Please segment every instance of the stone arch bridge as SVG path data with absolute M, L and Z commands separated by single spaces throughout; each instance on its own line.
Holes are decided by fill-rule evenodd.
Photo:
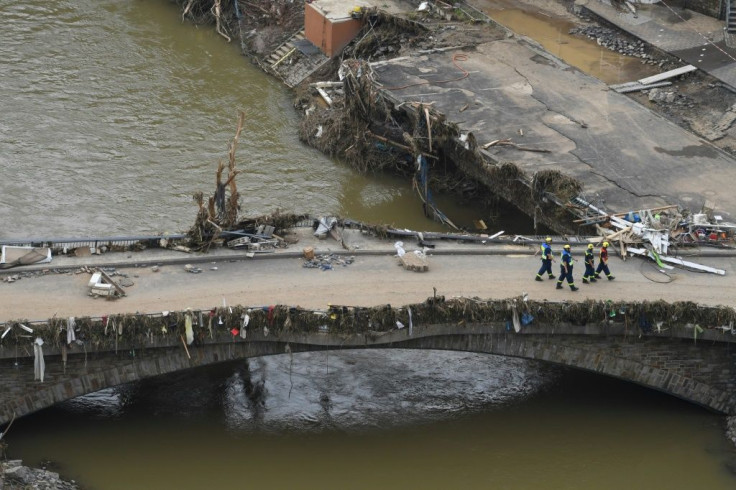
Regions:
M 290 333 L 277 336 L 253 329 L 247 339 L 231 338 L 226 341 L 205 343 L 185 348 L 183 344 L 151 345 L 143 349 L 120 348 L 116 350 L 82 351 L 80 347 L 69 353 L 65 364 L 59 352 L 45 352 L 45 381 L 35 381 L 31 346 L 0 346 L 0 423 L 6 423 L 16 416 L 22 416 L 78 396 L 125 383 L 205 365 L 258 356 L 331 349 L 392 348 L 451 350 L 502 355 L 554 363 L 617 378 L 655 389 L 725 414 L 736 415 L 736 336 L 724 329 L 707 330 L 696 336 L 692 328 L 674 328 L 664 332 L 627 331 L 623 325 L 612 324 L 597 326 L 557 325 L 553 328 L 542 325 L 528 326 L 521 332 L 510 331 L 502 324 L 483 325 L 433 325 L 414 330 L 412 336 L 407 328 L 368 336 L 363 334 L 343 335 L 328 333 Z

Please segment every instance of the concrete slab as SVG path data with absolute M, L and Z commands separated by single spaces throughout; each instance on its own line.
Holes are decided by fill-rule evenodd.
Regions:
M 720 213 L 731 219 L 736 215 L 736 198 L 726 183 L 736 178 L 736 159 L 648 110 L 632 100 L 611 90 L 599 80 L 576 71 L 532 44 L 522 40 L 507 39 L 481 45 L 462 62 L 451 51 L 395 60 L 375 65 L 376 80 L 398 100 L 430 103 L 464 131 L 472 132 L 480 145 L 497 139 L 510 138 L 517 144 L 550 150 L 550 153 L 525 152 L 508 146 L 493 146 L 487 151 L 497 162 L 512 161 L 530 176 L 539 170 L 556 169 L 581 181 L 586 199 L 616 212 L 675 204 L 697 212 L 707 200 L 714 203 Z M 461 80 L 462 70 L 470 74 Z M 459 112 L 467 104 L 467 110 Z

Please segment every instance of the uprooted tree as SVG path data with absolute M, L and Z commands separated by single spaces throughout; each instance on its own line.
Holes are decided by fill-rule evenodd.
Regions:
M 205 200 L 204 193 L 200 191 L 196 192 L 193 197 L 199 208 L 193 225 L 187 233 L 191 249 L 207 252 L 215 244 L 219 244 L 223 238 L 230 236 L 241 236 L 254 233 L 262 226 L 272 226 L 275 233 L 281 233 L 310 217 L 303 214 L 284 213 L 278 210 L 270 214 L 254 217 L 239 217 L 240 206 L 239 201 L 240 195 L 237 189 L 236 177 L 240 172 L 236 167 L 236 152 L 240 136 L 244 125 L 245 113 L 240 110 L 237 128 L 234 136 L 229 145 L 227 167 L 221 159 L 218 163 L 214 193 Z M 227 174 L 223 174 L 227 168 Z
M 222 231 L 231 229 L 237 224 L 240 207 L 239 202 L 239 195 L 235 178 L 239 172 L 236 168 L 236 152 L 238 141 L 244 125 L 245 113 L 240 110 L 237 130 L 229 146 L 227 172 L 227 178 L 223 181 L 223 173 L 225 169 L 224 161 L 219 160 L 216 176 L 215 193 L 207 199 L 206 206 L 203 193 L 200 191 L 194 194 L 193 198 L 199 207 L 194 226 L 189 230 L 188 235 L 193 245 L 197 248 L 206 251 L 219 236 Z

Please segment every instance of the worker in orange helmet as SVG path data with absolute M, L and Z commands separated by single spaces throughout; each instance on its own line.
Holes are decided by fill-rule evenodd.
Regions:
M 607 248 L 610 242 L 604 241 L 599 252 L 599 263 L 595 273 L 595 278 L 600 280 L 600 273 L 604 272 L 606 276 L 609 281 L 615 279 L 615 278 L 610 272 L 608 265 L 608 253 Z

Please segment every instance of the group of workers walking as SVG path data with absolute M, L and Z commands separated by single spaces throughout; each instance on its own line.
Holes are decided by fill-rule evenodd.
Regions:
M 599 253 L 599 260 L 598 267 L 595 269 L 594 244 L 588 244 L 584 257 L 585 271 L 582 282 L 586 284 L 590 284 L 595 283 L 601 276 L 603 272 L 608 280 L 613 280 L 614 276 L 610 272 L 608 265 L 608 253 L 607 248 L 610 244 L 605 240 L 601 246 Z M 572 247 L 568 244 L 564 244 L 560 259 L 560 274 L 557 278 L 556 289 L 563 289 L 562 283 L 566 280 L 571 290 L 576 292 L 579 288 L 574 285 L 573 272 L 574 261 L 570 251 Z M 542 282 L 544 273 L 548 274 L 548 279 L 556 279 L 552 271 L 552 263 L 554 259 L 551 245 L 552 239 L 548 236 L 541 245 L 541 255 L 542 265 L 534 280 Z

